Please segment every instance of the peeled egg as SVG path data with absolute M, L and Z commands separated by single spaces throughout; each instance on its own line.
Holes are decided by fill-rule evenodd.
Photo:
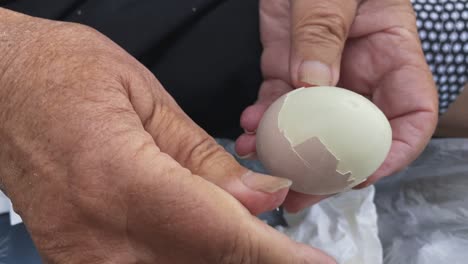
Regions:
M 313 87 L 297 89 L 279 98 L 267 109 L 257 129 L 256 142 L 257 154 L 259 159 L 267 170 L 273 175 L 291 179 L 293 183 L 291 189 L 301 193 L 317 195 L 327 195 L 342 192 L 350 189 L 363 182 L 379 168 L 387 156 L 392 142 L 392 130 L 387 118 L 370 100 L 354 92 L 339 87 Z

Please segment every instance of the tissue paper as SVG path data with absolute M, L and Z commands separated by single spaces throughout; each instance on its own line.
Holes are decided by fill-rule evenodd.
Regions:
M 325 200 L 298 214 L 284 214 L 289 225 L 288 229 L 280 226 L 276 228 L 296 241 L 301 242 L 322 250 L 334 258 L 340 264 L 383 264 L 383 250 L 378 235 L 376 206 L 373 201 L 375 190 L 373 186 L 360 190 L 353 190 Z

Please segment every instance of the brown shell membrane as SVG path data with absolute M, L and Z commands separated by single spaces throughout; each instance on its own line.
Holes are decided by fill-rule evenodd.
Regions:
M 299 157 L 303 160 L 305 165 L 309 168 L 309 172 L 312 177 L 316 177 L 321 174 L 320 178 L 323 178 L 323 182 L 319 183 L 326 189 L 332 189 L 336 186 L 344 186 L 344 188 L 353 183 L 351 171 L 345 174 L 343 174 L 337 171 L 337 168 L 339 161 L 325 146 L 316 136 L 307 140 L 294 148 L 295 151 Z

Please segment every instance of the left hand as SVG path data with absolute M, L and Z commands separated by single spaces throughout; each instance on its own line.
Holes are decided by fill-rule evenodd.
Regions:
M 277 264 L 314 263 L 336 263 L 333 259 L 318 250 L 290 239 L 252 215 L 275 208 L 282 202 L 291 182 L 250 172 L 243 167 L 212 138 L 186 115 L 152 73 L 117 45 L 95 30 L 81 25 L 47 20 L 28 16 L 0 8 L 0 31 L 5 33 L 0 40 L 0 152 L 0 187 L 11 199 L 16 211 L 20 214 L 44 263 L 62 264 L 89 263 L 171 263 L 216 264 L 249 263 Z
M 367 186 L 386 176 L 394 173 L 408 165 L 421 153 L 433 134 L 438 119 L 437 110 L 438 104 L 435 84 L 423 53 L 419 39 L 414 14 L 410 1 L 406 0 L 277 0 L 260 0 L 261 38 L 264 49 L 262 57 L 262 70 L 264 77 L 256 103 L 245 110 L 241 118 L 241 124 L 246 132 L 237 140 L 236 149 L 239 155 L 244 156 L 255 153 L 255 131 L 263 114 L 270 104 L 282 95 L 298 87 L 330 85 L 346 88 L 368 97 L 382 110 L 389 120 L 393 131 L 393 140 L 390 152 L 384 163 L 361 187 Z M 291 191 L 284 204 L 287 211 L 297 211 L 324 198 L 320 196 L 308 196 Z

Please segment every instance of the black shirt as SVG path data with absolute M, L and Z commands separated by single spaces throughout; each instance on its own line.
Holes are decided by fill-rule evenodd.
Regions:
M 186 112 L 201 126 L 213 136 L 235 138 L 240 134 L 239 117 L 244 108 L 254 102 L 261 82 L 260 65 L 261 46 L 259 40 L 258 11 L 258 2 L 249 0 L 175 0 L 171 1 L 153 0 L 18 0 L 0 1 L 0 6 L 31 15 L 56 20 L 76 22 L 93 27 L 110 38 L 125 49 L 151 70 Z

